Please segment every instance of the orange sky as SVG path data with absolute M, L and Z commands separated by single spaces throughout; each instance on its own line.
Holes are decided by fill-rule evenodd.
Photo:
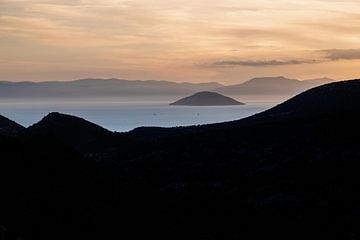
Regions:
M 216 81 L 227 84 L 242 82 L 252 77 L 280 75 L 301 79 L 315 78 L 325 76 L 337 79 L 360 78 L 360 0 L 254 0 L 250 1 L 234 0 L 71 0 L 0 0 L 0 80 L 24 80 L 40 81 L 47 80 L 66 80 L 90 77 L 137 79 L 155 79 L 196 82 Z

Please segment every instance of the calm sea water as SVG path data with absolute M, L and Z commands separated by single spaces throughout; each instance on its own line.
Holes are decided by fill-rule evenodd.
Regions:
M 154 102 L 150 103 L 140 102 L 118 102 L 114 101 L 98 102 L 75 102 L 71 101 L 53 102 L 49 101 L 29 102 L 10 102 L 0 102 L 0 114 L 17 122 L 25 126 L 29 126 L 37 122 L 50 112 L 59 112 L 78 116 L 100 125 L 110 130 L 121 132 L 128 131 L 141 126 L 155 126 L 166 127 L 183 126 L 213 123 L 235 120 L 249 116 L 267 109 L 277 104 L 274 102 L 255 102 L 242 106 L 195 107 L 171 106 L 164 102 Z

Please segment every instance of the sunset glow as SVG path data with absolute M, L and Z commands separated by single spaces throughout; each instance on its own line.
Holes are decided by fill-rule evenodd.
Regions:
M 289 0 L 256 0 L 250 1 L 228 0 L 219 1 L 209 0 L 186 1 L 182 0 L 71 0 L 0 0 L 0 79 L 16 81 L 27 80 L 37 81 L 52 80 L 69 80 L 90 77 L 134 79 L 151 79 L 196 82 L 218 81 L 225 84 L 240 83 L 252 77 L 281 75 L 301 79 L 328 77 L 336 79 L 349 79 L 358 77 L 360 62 L 360 2 L 352 0 L 337 1 L 333 0 L 305 0 L 301 1 Z

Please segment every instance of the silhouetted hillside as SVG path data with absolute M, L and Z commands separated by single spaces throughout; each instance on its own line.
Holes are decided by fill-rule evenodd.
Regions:
M 75 237 L 79 239 L 142 239 L 148 238 L 163 239 L 271 239 L 357 239 L 359 235 L 360 213 L 359 173 L 360 115 L 359 111 L 360 80 L 329 84 L 309 90 L 270 110 L 252 117 L 234 122 L 197 127 L 169 129 L 177 132 L 164 138 L 156 138 L 151 141 L 135 141 L 128 144 L 126 137 L 107 141 L 114 143 L 103 155 L 88 154 L 94 150 L 83 153 L 76 151 L 49 135 L 18 138 L 0 137 L 2 157 L 0 164 L 0 186 L 3 190 L 0 207 L 0 224 L 13 233 L 14 238 L 20 236 L 25 239 L 63 239 Z M 86 137 L 103 136 L 103 131 L 84 120 L 56 114 L 40 125 L 54 125 L 66 130 L 67 134 L 63 141 L 69 141 L 74 125 L 83 130 L 77 133 L 94 132 Z M 140 128 L 134 133 L 139 140 L 142 134 L 163 136 L 165 129 L 152 128 L 150 132 Z M 71 123 L 71 127 L 63 127 L 61 121 Z M 61 120 L 57 125 L 54 120 Z
M 231 238 L 261 239 L 264 237 L 275 236 L 280 239 L 303 239 L 309 236 L 319 238 L 325 237 L 329 239 L 350 239 L 355 234 L 359 234 L 356 225 L 359 221 L 357 211 L 360 201 L 360 194 L 355 190 L 360 182 L 357 176 L 357 170 L 360 166 L 358 159 L 360 153 L 358 149 L 360 128 L 358 123 L 360 119 L 359 109 L 360 81 L 352 81 L 331 84 L 308 91 L 274 109 L 254 117 L 229 124 L 209 126 L 202 131 L 189 133 L 139 148 L 132 164 L 120 164 L 121 168 L 126 167 L 128 176 L 132 176 L 131 172 L 136 172 L 147 188 L 157 191 L 176 194 L 189 202 L 176 201 L 178 208 L 191 212 L 183 228 L 193 224 L 197 226 L 192 235 L 195 239 L 201 239 L 197 234 L 211 236 L 215 239 L 222 239 L 225 235 Z M 299 115 L 297 110 L 288 112 L 292 108 L 303 109 Z M 317 107 L 316 116 L 312 113 Z
M 285 102 L 273 108 L 254 116 L 256 118 L 265 118 L 269 119 L 276 118 L 312 117 L 321 116 L 326 116 L 346 114 L 355 114 L 360 113 L 360 80 L 352 80 L 350 81 L 344 81 L 340 83 L 332 83 L 320 86 L 309 90 L 296 96 Z
M 214 92 L 198 92 L 193 95 L 183 98 L 175 102 L 170 104 L 170 105 L 195 106 L 215 106 L 234 105 L 243 105 L 243 103 L 239 102 L 236 100 Z
M 74 233 L 92 220 L 84 218 L 85 209 L 91 211 L 89 201 L 92 184 L 95 176 L 92 161 L 84 160 L 83 156 L 61 142 L 50 137 L 44 137 L 34 136 L 30 138 L 20 139 L 0 136 L 1 159 L 0 164 L 0 186 L 1 190 L 0 207 L 0 221 L 3 228 L 2 236 L 7 240 L 30 239 L 44 239 L 48 238 L 59 239 L 69 236 L 70 229 L 63 231 L 62 229 L 73 226 Z M 75 223 L 82 214 L 81 222 Z
M 24 127 L 9 119 L 2 116 L 0 116 L 0 135 L 8 135 L 12 136 L 16 135 L 24 129 L 25 129 Z
M 89 151 L 95 150 L 101 146 L 106 143 L 111 139 L 115 137 L 115 134 L 97 125 L 78 117 L 73 116 L 54 112 L 49 114 L 45 117 L 39 122 L 29 127 L 24 133 L 28 136 L 51 136 L 56 138 L 76 148 L 81 149 L 85 148 Z

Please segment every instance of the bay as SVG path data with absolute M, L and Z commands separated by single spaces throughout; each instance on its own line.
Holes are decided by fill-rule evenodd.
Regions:
M 50 112 L 59 112 L 84 118 L 101 126 L 112 131 L 122 132 L 129 131 L 135 128 L 145 126 L 170 127 L 216 123 L 235 120 L 243 118 L 265 110 L 277 104 L 277 102 L 250 102 L 245 105 L 237 106 L 210 106 L 203 107 L 173 106 L 169 106 L 167 102 L 137 102 L 115 101 L 49 101 L 43 100 L 41 101 L 7 101 L 0 103 L 0 114 L 15 121 L 24 126 L 27 127 L 39 121 Z

